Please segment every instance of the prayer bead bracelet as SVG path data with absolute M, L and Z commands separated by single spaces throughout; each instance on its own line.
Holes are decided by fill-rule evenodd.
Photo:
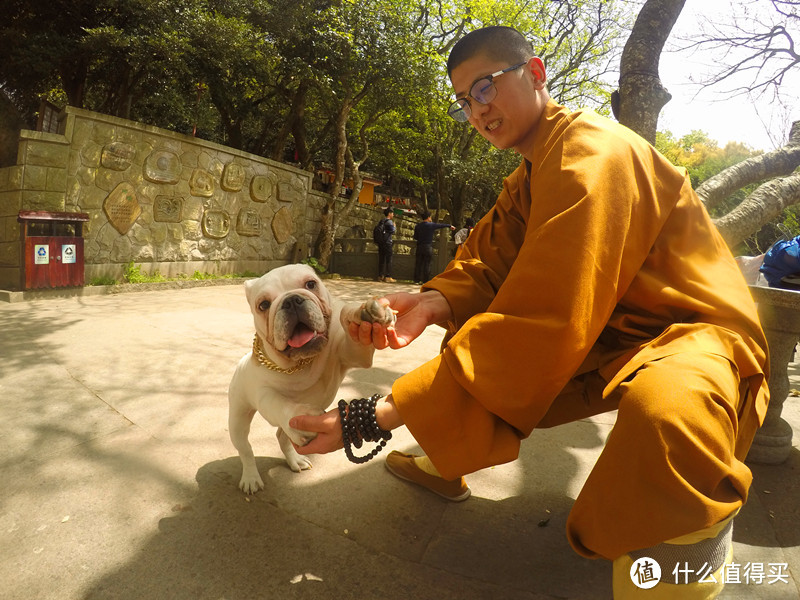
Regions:
M 342 431 L 342 438 L 346 456 L 353 463 L 362 464 L 374 458 L 386 445 L 392 437 L 391 431 L 384 430 L 379 427 L 376 417 L 376 404 L 381 395 L 375 394 L 369 398 L 355 399 L 348 404 L 345 400 L 339 400 L 338 407 Z M 351 445 L 360 450 L 364 441 L 371 442 L 379 442 L 377 446 L 369 453 L 363 456 L 354 456 Z

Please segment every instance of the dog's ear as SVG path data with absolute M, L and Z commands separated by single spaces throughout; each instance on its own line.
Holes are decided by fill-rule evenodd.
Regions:
M 254 300 L 253 298 L 255 283 L 258 279 L 251 279 L 244 282 L 245 293 L 247 301 L 249 306 L 252 306 Z

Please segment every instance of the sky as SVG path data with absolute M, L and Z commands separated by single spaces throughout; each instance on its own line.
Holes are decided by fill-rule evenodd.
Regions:
M 719 61 L 720 57 L 708 52 L 694 53 L 684 50 L 669 50 L 677 44 L 687 44 L 681 38 L 697 34 L 706 19 L 712 19 L 716 22 L 730 21 L 734 15 L 744 10 L 764 10 L 774 14 L 769 0 L 688 0 L 673 30 L 660 60 L 659 71 L 662 83 L 674 98 L 663 108 L 659 120 L 659 130 L 669 130 L 677 139 L 694 130 L 703 130 L 722 147 L 729 141 L 742 142 L 756 150 L 770 151 L 783 144 L 788 136 L 788 127 L 793 120 L 800 120 L 800 104 L 787 112 L 767 96 L 757 102 L 760 109 L 756 110 L 754 101 L 745 96 L 732 96 L 727 92 L 730 88 L 721 83 L 712 90 L 701 90 L 696 81 Z M 800 99 L 800 66 L 796 66 L 794 77 L 785 79 L 781 89 L 786 88 L 786 98 Z M 795 30 L 795 41 L 800 42 L 800 32 Z M 767 130 L 771 130 L 777 145 L 772 142 Z

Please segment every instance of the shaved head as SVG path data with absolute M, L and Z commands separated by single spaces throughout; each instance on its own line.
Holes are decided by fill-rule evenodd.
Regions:
M 447 64 L 448 76 L 452 75 L 453 70 L 465 61 L 479 54 L 494 60 L 515 64 L 526 61 L 535 55 L 531 44 L 520 32 L 513 28 L 504 26 L 491 26 L 472 31 L 458 41 L 450 53 Z

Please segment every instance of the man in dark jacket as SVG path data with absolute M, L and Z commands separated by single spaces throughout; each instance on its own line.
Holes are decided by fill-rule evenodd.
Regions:
M 422 284 L 430 280 L 431 265 L 433 254 L 433 238 L 437 229 L 445 228 L 456 229 L 449 224 L 443 223 L 432 223 L 430 212 L 426 211 L 421 215 L 423 220 L 415 226 L 413 237 L 417 242 L 414 279 L 415 283 Z

